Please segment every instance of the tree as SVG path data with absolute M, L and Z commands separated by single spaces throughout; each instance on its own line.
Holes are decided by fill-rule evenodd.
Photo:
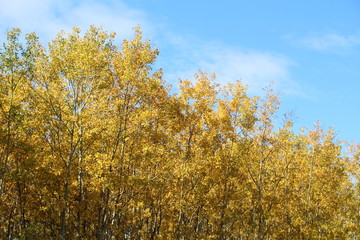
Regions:
M 216 77 L 200 70 L 192 79 L 180 80 L 178 94 L 171 94 L 171 87 L 163 80 L 162 69 L 152 69 L 159 51 L 151 47 L 150 41 L 144 40 L 140 28 L 135 28 L 133 38 L 116 45 L 115 35 L 93 26 L 83 34 L 77 27 L 70 33 L 61 32 L 46 48 L 40 44 L 35 34 L 27 34 L 24 47 L 19 28 L 10 31 L 0 53 L 0 235 L 2 239 L 315 239 L 359 239 L 359 146 L 346 144 L 337 139 L 333 129 L 323 130 L 319 123 L 311 130 L 294 130 L 291 119 L 285 116 L 283 124 L 276 129 L 277 111 L 280 106 L 278 95 L 269 87 L 264 97 L 249 96 L 240 81 L 223 86 L 216 83 Z

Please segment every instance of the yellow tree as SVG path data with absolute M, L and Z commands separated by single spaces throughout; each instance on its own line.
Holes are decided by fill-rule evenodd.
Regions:
M 35 117 L 34 121 L 39 127 L 37 131 L 40 146 L 37 150 L 38 158 L 41 158 L 41 167 L 50 179 L 42 178 L 48 186 L 40 190 L 40 196 L 44 196 L 40 204 L 44 211 L 52 211 L 50 220 L 44 228 L 51 229 L 51 234 L 57 236 L 55 229 L 59 229 L 59 235 L 61 239 L 67 239 L 76 236 L 80 240 L 87 232 L 87 223 L 88 205 L 91 198 L 87 188 L 91 177 L 86 171 L 87 161 L 91 158 L 88 154 L 94 143 L 98 139 L 99 129 L 96 124 L 98 120 L 94 114 L 96 109 L 98 92 L 103 88 L 103 84 L 110 75 L 110 64 L 112 51 L 111 36 L 97 28 L 91 27 L 87 33 L 82 37 L 79 29 L 75 28 L 73 32 L 67 36 L 62 32 L 49 46 L 49 55 L 44 53 L 42 57 L 38 59 L 36 77 L 32 83 L 33 102 L 31 111 Z M 55 210 L 60 213 L 57 217 L 53 215 Z M 53 201 L 49 204 L 49 198 Z
M 28 210 L 28 197 L 33 176 L 34 165 L 33 152 L 33 146 L 30 140 L 32 132 L 28 121 L 29 117 L 28 107 L 29 97 L 28 93 L 29 81 L 33 76 L 34 66 L 34 60 L 37 56 L 39 45 L 35 34 L 29 34 L 25 36 L 26 44 L 24 48 L 19 39 L 21 32 L 19 29 L 13 29 L 7 33 L 7 42 L 3 44 L 3 49 L 0 50 L 0 119 L 1 123 L 0 130 L 0 201 L 1 208 L 0 219 L 1 230 L 0 235 L 3 239 L 17 237 L 23 233 L 28 224 L 29 211 Z
M 158 176 L 160 164 L 165 162 L 166 157 L 161 157 L 166 154 L 165 145 L 166 139 L 162 139 L 166 127 L 160 122 L 166 122 L 163 118 L 169 91 L 163 86 L 161 71 L 152 72 L 151 65 L 155 61 L 158 51 L 151 48 L 149 41 L 143 41 L 141 31 L 135 28 L 135 37 L 130 40 L 124 40 L 120 51 L 116 51 L 111 65 L 112 78 L 108 78 L 106 92 L 103 92 L 101 108 L 97 111 L 102 113 L 101 120 L 102 129 L 101 136 L 101 142 L 98 143 L 95 157 L 91 168 L 98 176 L 98 182 L 94 181 L 94 188 L 101 188 L 97 217 L 99 224 L 96 235 L 101 239 L 105 238 L 110 233 L 117 238 L 135 238 L 147 232 L 153 235 L 158 231 L 158 226 L 149 225 L 159 223 L 160 206 L 154 206 L 155 202 L 146 202 L 145 199 L 151 197 L 155 190 L 151 188 L 158 179 L 161 183 Z M 149 223 L 150 219 L 156 223 Z M 145 231 L 146 226 L 149 231 Z
M 217 101 L 218 107 L 209 120 L 211 124 L 209 128 L 214 136 L 211 138 L 217 140 L 217 142 L 208 142 L 209 146 L 212 150 L 213 157 L 204 160 L 211 162 L 207 165 L 210 167 L 206 177 L 213 185 L 206 197 L 208 201 L 207 209 L 209 217 L 209 225 L 211 232 L 213 238 L 238 238 L 244 229 L 242 225 L 245 213 L 246 198 L 247 194 L 245 183 L 246 181 L 246 168 L 243 167 L 250 144 L 250 136 L 257 120 L 255 114 L 257 110 L 258 98 L 250 98 L 246 93 L 246 88 L 239 82 L 234 84 L 230 84 L 221 91 L 223 95 Z M 204 149 L 206 153 L 209 149 Z
M 174 173 L 172 197 L 173 210 L 172 217 L 173 225 L 170 230 L 173 237 L 182 238 L 187 238 L 193 236 L 198 232 L 205 231 L 206 225 L 203 218 L 205 202 L 205 195 L 209 190 L 209 186 L 205 181 L 208 164 L 207 160 L 211 156 L 216 145 L 216 138 L 214 142 L 212 137 L 216 137 L 211 134 L 211 124 L 209 120 L 212 116 L 216 101 L 217 91 L 214 82 L 214 76 L 209 76 L 202 71 L 195 75 L 196 81 L 194 85 L 188 80 L 180 81 L 180 93 L 177 99 L 178 113 L 175 122 L 174 127 L 177 131 L 172 133 L 177 144 L 177 159 L 174 159 Z M 209 151 L 210 145 L 214 147 Z
M 348 219 L 344 220 L 344 211 L 351 206 L 354 197 L 353 192 L 350 187 L 352 184 L 347 172 L 347 165 L 341 152 L 341 144 L 336 140 L 335 135 L 332 129 L 327 132 L 322 131 L 318 124 L 315 129 L 309 132 L 307 138 L 304 142 L 308 142 L 308 153 L 305 159 L 303 159 L 303 164 L 304 173 L 307 173 L 307 177 L 302 179 L 303 185 L 303 193 L 301 199 L 303 203 L 303 225 L 300 229 L 305 236 L 311 236 L 315 239 L 331 238 L 336 239 L 341 239 L 349 237 L 348 233 L 349 231 L 347 224 Z
M 135 36 L 118 46 L 114 44 L 114 35 L 92 26 L 84 35 L 76 27 L 70 34 L 60 33 L 47 49 L 41 46 L 33 33 L 26 37 L 26 48 L 19 43 L 20 30 L 15 29 L 8 33 L 8 39 L 0 52 L 0 238 L 6 239 L 252 239 L 359 239 L 359 146 L 351 145 L 347 153 L 332 130 L 324 131 L 318 126 L 312 131 L 294 131 L 291 120 L 285 118 L 284 124 L 276 129 L 279 104 L 278 96 L 269 88 L 264 98 L 249 96 L 240 81 L 223 87 L 216 83 L 215 76 L 199 71 L 193 81 L 187 80 L 180 81 L 178 94 L 170 95 L 170 89 L 162 78 L 162 70 L 156 71 L 152 69 L 159 51 L 151 47 L 150 41 L 145 41 L 139 28 L 135 28 Z

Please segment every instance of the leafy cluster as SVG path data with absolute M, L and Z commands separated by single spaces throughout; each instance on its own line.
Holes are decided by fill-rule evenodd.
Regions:
M 19 40 L 20 30 L 14 29 L 7 34 L 7 39 L 0 51 L 0 238 L 5 239 L 314 239 L 360 239 L 359 161 L 360 147 L 354 144 L 347 151 L 331 130 L 325 131 L 318 126 L 311 130 L 294 132 L 291 120 L 286 119 L 280 128 L 273 127 L 280 101 L 270 89 L 263 98 L 249 96 L 241 82 L 224 86 L 216 85 L 214 76 L 199 72 L 193 81 L 179 81 L 179 94 L 171 94 L 162 77 L 162 72 L 151 69 L 159 51 L 152 48 L 149 41 L 143 41 L 140 29 L 135 29 L 135 38 L 123 41 L 121 46 L 114 45 L 114 35 L 92 26 L 84 35 L 76 28 L 69 34 L 61 33 L 45 48 L 39 42 L 35 34 L 26 34 L 26 43 Z

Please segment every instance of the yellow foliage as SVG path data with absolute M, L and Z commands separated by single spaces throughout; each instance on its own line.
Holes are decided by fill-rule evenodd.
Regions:
M 324 131 L 318 123 L 313 130 L 294 131 L 291 119 L 286 119 L 279 129 L 273 128 L 279 103 L 277 94 L 269 87 L 264 98 L 250 97 L 241 81 L 223 86 L 216 83 L 216 76 L 200 71 L 192 79 L 180 80 L 178 94 L 170 95 L 170 88 L 162 78 L 162 69 L 156 71 L 152 69 L 159 51 L 151 47 L 150 41 L 144 41 L 140 28 L 134 28 L 134 38 L 122 42 L 121 47 L 115 44 L 114 35 L 92 25 L 85 34 L 75 27 L 71 33 L 61 32 L 45 49 L 34 34 L 27 35 L 24 47 L 19 41 L 20 29 L 14 29 L 7 34 L 7 40 L 0 52 L 0 239 L 233 239 L 360 239 L 359 215 L 360 145 L 347 145 L 337 139 L 333 130 Z

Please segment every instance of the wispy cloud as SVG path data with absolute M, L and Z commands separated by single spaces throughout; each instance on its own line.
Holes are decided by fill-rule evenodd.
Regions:
M 200 69 L 211 73 L 215 72 L 217 76 L 217 81 L 223 84 L 240 80 L 245 84 L 249 86 L 249 91 L 254 94 L 261 94 L 264 88 L 268 86 L 271 82 L 275 82 L 273 87 L 285 94 L 298 95 L 302 95 L 300 87 L 291 79 L 290 68 L 295 62 L 282 55 L 277 53 L 261 51 L 242 49 L 226 46 L 220 43 L 210 42 L 204 42 L 191 37 L 186 39 L 176 36 L 167 37 L 169 44 L 173 45 L 171 53 L 166 52 L 166 61 L 162 62 L 170 71 L 165 76 L 170 79 L 179 78 L 187 78 L 192 79 L 193 75 Z
M 349 35 L 342 34 L 331 32 L 323 32 L 321 33 L 315 33 L 303 38 L 300 38 L 299 42 L 303 45 L 315 50 L 325 51 L 330 50 L 334 50 L 349 49 L 355 47 L 360 46 L 360 33 Z
M 217 52 L 213 52 L 208 58 L 201 62 L 201 66 L 206 69 L 216 72 L 220 82 L 232 82 L 241 79 L 245 84 L 249 85 L 249 91 L 253 92 L 257 94 L 265 87 L 270 84 L 270 82 L 274 81 L 275 87 L 282 91 L 289 93 L 295 91 L 292 86 L 289 71 L 289 66 L 292 64 L 290 60 L 282 56 L 272 53 L 252 51 L 242 51 L 234 49 L 226 49 L 225 51 Z
M 178 78 L 191 78 L 200 69 L 209 72 L 216 72 L 219 83 L 234 82 L 240 79 L 249 86 L 249 91 L 257 95 L 272 81 L 276 81 L 275 85 L 280 91 L 291 94 L 299 94 L 299 88 L 291 79 L 290 72 L 291 60 L 277 53 L 242 49 L 226 46 L 222 44 L 200 40 L 193 36 L 181 36 L 166 27 L 166 23 L 154 23 L 149 20 L 146 13 L 130 6 L 121 1 L 113 0 L 102 1 L 88 0 L 75 1 L 69 0 L 12 0 L 3 2 L 0 11 L 0 30 L 2 34 L 11 27 L 19 27 L 25 32 L 37 32 L 43 41 L 50 41 L 60 30 L 71 31 L 72 26 L 77 26 L 84 30 L 91 25 L 104 26 L 105 30 L 118 32 L 118 39 L 128 38 L 133 35 L 132 28 L 138 25 L 142 27 L 145 36 L 150 37 L 155 45 L 160 49 L 161 54 L 157 66 L 165 68 L 165 77 L 174 84 Z
M 145 19 L 145 14 L 138 10 L 130 7 L 120 1 L 112 1 L 105 3 L 87 0 L 80 1 L 62 0 L 12 0 L 10 1 L 4 1 L 0 9 L 0 29 L 2 33 L 12 27 L 19 27 L 25 32 L 37 32 L 41 37 L 47 41 L 53 38 L 61 30 L 70 31 L 72 27 L 77 26 L 82 29 L 86 29 L 91 25 L 103 26 L 107 30 L 121 33 L 122 37 L 128 37 L 132 35 L 132 28 L 140 24 L 143 28 L 149 31 L 151 27 Z

